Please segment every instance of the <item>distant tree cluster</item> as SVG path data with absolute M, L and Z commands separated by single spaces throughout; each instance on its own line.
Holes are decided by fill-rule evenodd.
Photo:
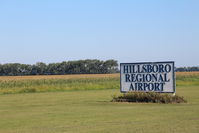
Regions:
M 180 67 L 176 68 L 176 71 L 179 72 L 188 72 L 195 71 L 199 71 L 199 67 L 195 66 L 191 67 Z
M 68 62 L 64 61 L 60 63 L 54 63 L 46 64 L 42 62 L 39 62 L 33 65 L 16 63 L 0 64 L 0 75 L 3 76 L 9 76 L 28 75 L 55 75 L 74 74 L 99 74 L 114 73 L 118 72 L 118 65 L 117 61 L 113 60 L 108 60 L 104 61 L 98 60 L 92 60 L 86 59 L 88 60 L 69 61 Z

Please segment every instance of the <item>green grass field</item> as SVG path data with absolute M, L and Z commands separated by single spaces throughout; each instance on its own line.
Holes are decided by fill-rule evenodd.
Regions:
M 32 77 L 0 77 L 0 133 L 199 133 L 199 73 L 177 73 L 177 94 L 184 97 L 189 102 L 181 104 L 171 104 L 137 103 L 118 103 L 110 102 L 112 98 L 112 95 L 119 95 L 119 75 L 97 75 L 87 76 L 67 77 L 38 77 L 40 76 Z M 26 93 L 32 91 L 21 91 L 32 87 L 34 93 Z

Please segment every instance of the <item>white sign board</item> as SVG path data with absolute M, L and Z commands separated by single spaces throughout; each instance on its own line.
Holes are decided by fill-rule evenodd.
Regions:
M 120 88 L 121 92 L 135 91 L 152 92 L 160 92 L 171 93 L 175 93 L 175 81 L 174 62 L 172 61 L 168 61 L 170 62 L 152 62 L 132 63 L 121 63 L 120 66 Z

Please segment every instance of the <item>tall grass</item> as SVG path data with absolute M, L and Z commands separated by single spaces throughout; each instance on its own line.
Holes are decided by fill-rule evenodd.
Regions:
M 176 82 L 177 80 L 176 85 L 179 86 L 198 86 L 199 84 L 199 72 L 177 72 L 176 75 Z
M 33 92 L 39 92 L 58 91 L 66 91 L 77 90 L 106 89 L 118 89 L 119 91 L 120 83 L 119 74 L 88 74 L 84 75 L 64 75 L 42 76 L 0 76 L 0 94 L 26 93 Z M 176 75 L 176 81 L 177 87 L 180 86 L 198 86 L 199 84 L 199 72 L 177 72 Z
M 45 76 L 39 77 L 41 76 L 35 77 L 37 76 L 31 78 L 27 76 L 26 78 L 22 77 L 18 77 L 21 78 L 20 80 L 15 77 L 17 79 L 10 80 L 12 79 L 6 79 L 0 80 L 0 94 L 10 94 L 17 93 L 40 92 L 59 91 L 81 90 L 86 90 L 95 89 L 93 90 L 100 89 L 119 89 L 119 79 L 113 75 L 90 75 L 90 77 L 87 76 L 89 75 L 77 75 L 73 76 L 69 75 L 64 75 L 66 76 L 51 76 L 51 78 L 47 77 L 49 76 Z

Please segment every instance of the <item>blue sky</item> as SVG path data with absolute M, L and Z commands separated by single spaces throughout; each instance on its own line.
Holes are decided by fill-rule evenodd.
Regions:
M 33 64 L 40 61 L 47 63 L 84 59 L 98 59 L 102 60 L 113 59 L 118 60 L 118 62 L 132 62 L 155 61 L 175 61 L 177 66 L 199 66 L 199 0 L 97 0 L 34 0 L 30 1 L 24 0 L 0 0 L 0 44 L 1 48 L 0 57 L 0 63 L 12 63 L 16 62 L 20 63 Z

